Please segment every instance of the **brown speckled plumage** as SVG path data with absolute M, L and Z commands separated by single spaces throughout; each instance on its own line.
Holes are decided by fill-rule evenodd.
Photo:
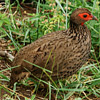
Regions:
M 40 66 L 50 70 L 54 73 L 50 74 L 50 73 L 47 74 L 51 75 L 52 79 L 56 80 L 60 78 L 65 78 L 73 74 L 86 62 L 89 57 L 91 46 L 91 37 L 90 32 L 86 26 L 87 25 L 81 25 L 81 23 L 86 22 L 85 20 L 81 19 L 78 15 L 78 14 L 83 13 L 88 13 L 90 16 L 91 12 L 90 11 L 84 8 L 77 8 L 72 14 L 70 20 L 70 28 L 66 30 L 62 31 L 53 32 L 42 37 L 31 44 L 24 47 L 19 51 L 15 57 L 14 61 L 12 66 L 16 66 L 19 65 L 21 66 L 14 69 L 12 69 L 11 78 L 11 79 L 10 83 L 12 84 L 22 77 L 21 74 L 23 72 L 27 72 L 26 69 L 27 69 L 33 74 L 31 75 L 38 77 L 39 79 L 43 71 L 40 69 L 30 64 L 25 62 L 24 60 L 26 60 L 32 63 Z M 48 80 L 48 76 L 44 73 L 43 72 L 42 79 L 47 80 Z M 47 63 L 47 61 L 49 57 L 49 61 Z M 51 53 L 51 55 L 49 54 Z M 49 56 L 50 55 L 50 58 Z

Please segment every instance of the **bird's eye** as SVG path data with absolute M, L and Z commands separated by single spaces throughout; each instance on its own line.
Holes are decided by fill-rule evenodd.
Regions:
M 88 17 L 86 16 L 88 15 L 83 15 L 84 18 Z

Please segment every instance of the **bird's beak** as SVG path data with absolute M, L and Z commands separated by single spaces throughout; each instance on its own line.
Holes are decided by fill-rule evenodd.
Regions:
M 96 20 L 99 21 L 96 16 L 93 16 L 92 14 L 92 20 Z

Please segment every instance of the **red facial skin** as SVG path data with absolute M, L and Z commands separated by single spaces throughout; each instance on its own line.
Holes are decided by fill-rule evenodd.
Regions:
M 82 13 L 77 16 L 79 16 L 86 21 L 92 20 L 93 19 L 93 15 L 91 13 L 91 15 L 87 13 Z M 81 23 L 82 27 L 84 24 L 85 23 Z M 87 17 L 84 17 L 85 16 Z

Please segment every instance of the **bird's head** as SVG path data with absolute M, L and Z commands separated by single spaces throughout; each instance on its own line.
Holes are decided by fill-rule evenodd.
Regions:
M 85 22 L 91 20 L 97 20 L 98 22 L 98 19 L 94 16 L 93 16 L 89 10 L 85 8 L 77 8 L 76 10 L 72 12 L 70 19 L 70 22 L 72 22 L 78 25 L 84 25 Z

